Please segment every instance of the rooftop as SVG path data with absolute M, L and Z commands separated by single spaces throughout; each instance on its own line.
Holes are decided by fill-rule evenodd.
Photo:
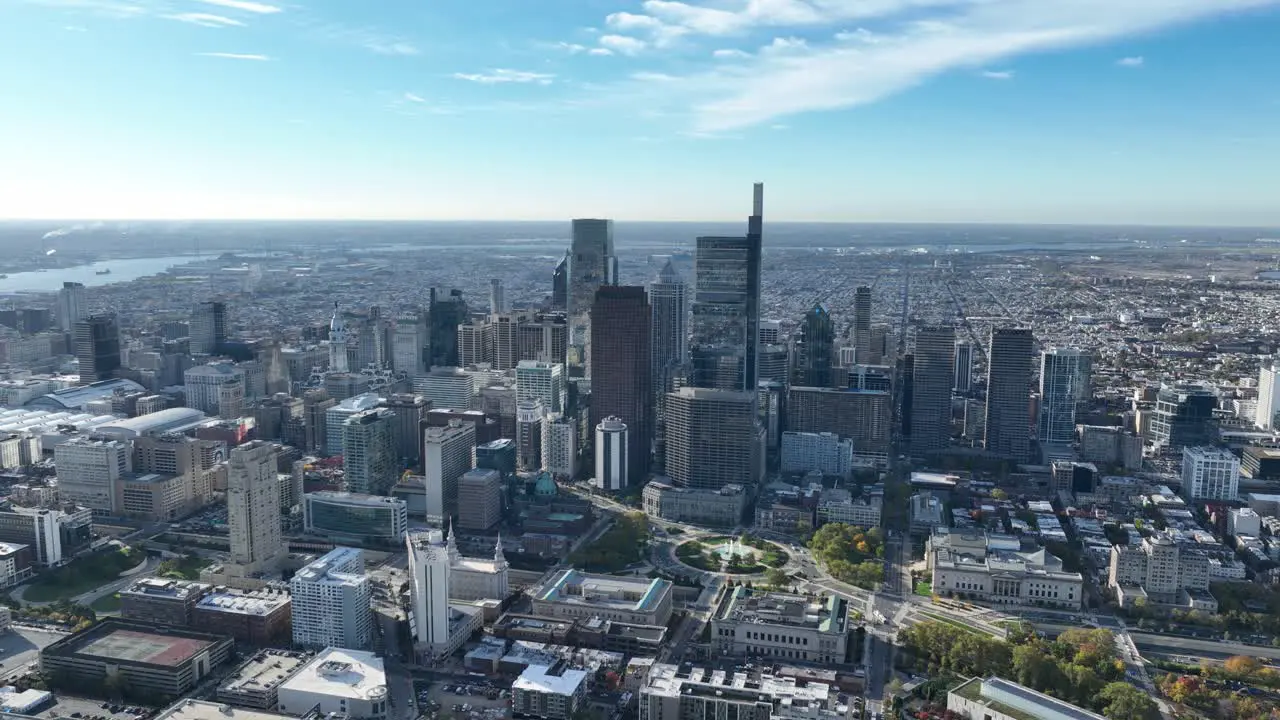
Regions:
M 525 668 L 519 677 L 513 684 L 513 690 L 518 690 L 563 695 L 574 695 L 585 681 L 588 675 L 586 671 L 567 668 L 563 663 L 556 663 L 551 666 L 531 665 Z
M 136 382 L 126 379 L 110 379 L 83 386 L 61 389 L 33 399 L 25 404 L 29 407 L 54 408 L 82 408 L 92 401 L 111 397 L 118 391 L 124 393 L 144 392 L 145 388 Z
M 839 703 L 837 694 L 829 684 L 792 677 L 784 677 L 755 672 L 738 672 L 658 663 L 653 665 L 646 679 L 645 690 L 653 694 L 669 696 L 699 696 L 728 697 L 744 702 L 766 703 L 773 706 L 775 717 L 796 717 L 800 716 L 841 718 L 848 717 L 848 708 Z
M 715 616 L 716 620 L 727 621 L 779 625 L 811 629 L 825 632 L 844 633 L 848 609 L 847 601 L 834 595 L 824 598 L 777 592 L 763 592 L 740 586 L 724 596 Z
M 221 591 L 208 594 L 198 602 L 197 607 L 204 610 L 256 616 L 266 616 L 291 603 L 290 595 L 284 592 L 267 589 L 248 593 L 236 591 Z
M 155 715 L 155 720 L 287 720 L 293 716 L 282 715 L 263 711 L 245 709 L 223 704 L 193 699 L 184 699 Z
M 171 598 L 177 600 L 184 600 L 209 590 L 211 586 L 207 584 L 182 580 L 159 578 L 143 578 L 128 586 L 119 592 L 123 595 L 137 595 L 141 596 Z
M 646 611 L 658 606 L 663 596 L 671 592 L 672 583 L 667 580 L 590 574 L 574 569 L 568 569 L 560 572 L 535 599 L 540 601 L 596 605 L 604 605 L 636 611 Z
M 169 628 L 154 630 L 145 625 L 110 619 L 58 641 L 44 651 L 58 654 L 86 656 L 108 661 L 172 667 L 183 664 L 224 638 L 220 636 L 181 629 Z
M 981 703 L 996 711 L 1021 720 L 1038 720 L 1049 717 L 1077 720 L 1103 720 L 1103 716 L 1001 678 L 991 677 L 986 679 L 975 678 L 950 691 L 968 700 Z
M 386 505 L 392 505 L 403 504 L 403 500 L 392 497 L 337 491 L 316 491 L 310 493 L 306 493 L 306 497 L 329 502 L 342 503 L 348 505 L 356 505 L 374 507 L 380 507 Z
M 251 693 L 269 689 L 279 686 L 305 663 L 307 657 L 304 653 L 282 650 L 269 649 L 260 651 L 243 664 L 218 687 L 219 692 L 240 693 Z
M 187 428 L 203 422 L 206 418 L 205 414 L 197 409 L 182 407 L 180 408 L 171 408 L 131 418 L 115 420 L 98 427 L 97 432 L 121 439 L 131 439 L 139 436 L 156 435 Z
M 387 693 L 385 673 L 382 659 L 370 652 L 335 648 L 328 648 L 320 653 L 279 687 L 284 689 L 342 698 L 369 700 L 385 697 Z

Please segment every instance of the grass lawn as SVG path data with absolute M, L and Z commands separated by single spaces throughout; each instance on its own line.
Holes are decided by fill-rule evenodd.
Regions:
M 161 577 L 194 581 L 199 579 L 201 570 L 212 564 L 212 560 L 196 555 L 187 555 L 180 558 L 163 561 L 157 570 L 157 574 Z
M 914 586 L 914 594 L 928 598 L 932 598 L 932 592 L 931 583 L 923 581 L 917 581 Z
M 113 549 L 78 558 L 67 565 L 41 574 L 24 591 L 23 598 L 30 602 L 50 602 L 62 599 L 69 599 L 94 589 L 117 578 L 121 572 L 131 569 L 143 561 L 145 554 L 136 551 Z
M 931 620 L 947 624 L 961 630 L 977 634 L 987 634 L 982 631 L 957 620 L 945 616 L 928 613 L 921 613 L 926 617 Z
M 91 609 L 100 612 L 112 612 L 119 611 L 121 607 L 121 599 L 119 593 L 111 593 L 98 598 L 90 604 Z

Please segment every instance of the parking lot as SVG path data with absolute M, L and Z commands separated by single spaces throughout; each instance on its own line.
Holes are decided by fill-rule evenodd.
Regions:
M 5 682 L 23 675 L 38 663 L 39 650 L 66 636 L 66 634 L 24 626 L 14 626 L 11 630 L 0 635 L 0 676 Z
M 510 717 L 510 689 L 453 681 L 433 682 L 415 681 L 414 686 L 419 708 L 429 717 L 434 713 L 438 715 L 470 720 L 493 720 Z
M 42 718 L 71 718 L 75 720 L 137 720 L 152 713 L 154 709 L 135 706 L 125 706 L 107 703 L 108 707 L 101 707 L 105 703 L 100 700 L 62 696 L 57 695 L 55 704 L 35 715 Z

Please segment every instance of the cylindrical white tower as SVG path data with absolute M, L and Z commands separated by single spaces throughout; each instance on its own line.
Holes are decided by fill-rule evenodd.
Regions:
M 543 404 L 536 399 L 520 401 L 517 407 L 516 427 L 517 441 L 517 465 L 520 470 L 529 471 L 538 471 L 543 468 L 542 445 L 542 430 L 545 412 Z
M 442 646 L 448 643 L 450 613 L 448 604 L 451 561 L 449 548 L 444 532 L 439 529 L 407 535 L 408 567 L 411 579 L 411 600 L 414 624 L 414 638 L 417 643 Z
M 606 491 L 615 491 L 625 489 L 628 485 L 628 427 L 619 417 L 607 417 L 596 427 L 595 456 L 595 478 L 597 487 Z

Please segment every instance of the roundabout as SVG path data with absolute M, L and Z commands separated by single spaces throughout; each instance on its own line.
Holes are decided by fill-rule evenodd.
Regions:
M 676 546 L 674 554 L 677 561 L 688 567 L 705 572 L 724 575 L 743 576 L 763 574 L 771 568 L 781 568 L 789 562 L 788 554 L 778 545 L 755 537 L 745 536 L 710 536 L 689 540 Z

